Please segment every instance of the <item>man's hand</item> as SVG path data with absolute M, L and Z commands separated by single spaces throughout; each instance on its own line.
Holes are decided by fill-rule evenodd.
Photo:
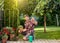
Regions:
M 27 31 L 27 29 L 23 29 L 23 33 L 25 31 Z
M 19 33 L 23 32 L 19 30 L 18 30 Z

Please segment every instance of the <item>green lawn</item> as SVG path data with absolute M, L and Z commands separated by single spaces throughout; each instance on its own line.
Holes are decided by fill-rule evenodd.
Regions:
M 46 30 L 48 31 L 45 33 L 44 32 L 44 27 L 36 27 L 35 30 L 35 38 L 38 39 L 60 39 L 60 27 L 50 26 L 48 26 Z

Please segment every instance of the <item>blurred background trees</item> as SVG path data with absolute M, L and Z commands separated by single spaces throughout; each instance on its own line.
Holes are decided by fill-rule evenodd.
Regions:
M 21 24 L 22 25 L 24 25 L 24 17 L 22 17 L 26 14 L 27 14 L 31 17 L 32 16 L 34 16 L 36 19 L 38 16 L 37 22 L 38 20 L 38 26 L 44 26 L 45 30 L 46 28 L 46 26 L 60 26 L 60 0 L 5 0 L 4 3 L 4 11 L 3 9 L 4 13 L 4 26 L 11 26 L 16 27 Z M 1 0 L 0 1 L 0 9 L 1 7 Z M 36 16 L 37 17 L 35 17 L 35 16 Z
M 17 0 L 5 0 L 4 3 L 4 26 L 5 26 L 17 27 L 17 26 L 21 24 L 18 22 L 20 22 L 19 19 L 19 12 L 18 7 Z

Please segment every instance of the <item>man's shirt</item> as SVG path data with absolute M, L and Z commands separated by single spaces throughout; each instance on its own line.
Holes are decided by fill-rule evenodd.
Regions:
M 26 30 L 27 28 L 27 32 L 34 32 L 34 27 L 35 25 L 30 21 L 25 21 L 25 25 L 24 23 L 25 27 Z

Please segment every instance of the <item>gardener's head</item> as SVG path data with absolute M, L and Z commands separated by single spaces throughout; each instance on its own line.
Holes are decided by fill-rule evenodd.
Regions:
M 25 20 L 29 20 L 29 15 L 25 15 L 24 18 L 25 16 Z

